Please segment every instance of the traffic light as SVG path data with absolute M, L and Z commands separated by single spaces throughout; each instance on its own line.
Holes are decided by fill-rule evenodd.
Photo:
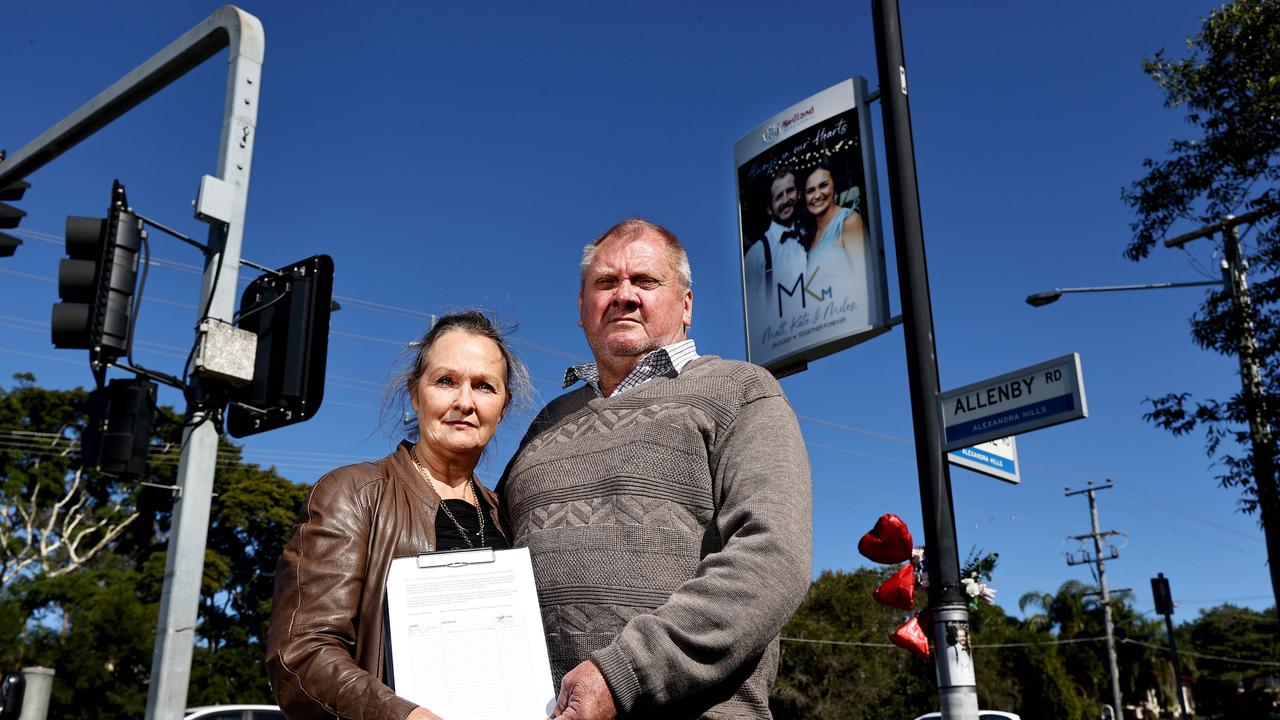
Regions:
M 307 420 L 317 412 L 323 398 L 334 268 L 332 259 L 326 255 L 318 255 L 257 278 L 243 291 L 238 327 L 258 335 L 253 382 L 233 392 L 227 415 L 227 427 L 232 436 L 242 437 Z
M 0 678 L 0 720 L 18 720 L 21 715 L 25 686 L 25 678 L 22 671 L 5 671 Z
M 11 229 L 16 228 L 26 213 L 5 203 L 21 200 L 30 184 L 24 181 L 17 180 L 0 187 L 0 229 Z M 15 252 L 17 247 L 22 244 L 21 240 L 4 233 L 0 233 L 0 257 L 12 256 Z
M 52 306 L 51 339 L 56 348 L 89 349 L 94 362 L 107 362 L 127 353 L 130 340 L 130 324 L 140 245 L 144 235 L 141 219 L 129 210 L 124 186 L 117 180 L 113 184 L 107 219 L 69 216 L 66 223 L 66 250 L 68 258 L 62 260 L 59 269 L 59 296 L 63 301 Z
M 151 429 L 155 414 L 157 385 L 145 378 L 114 379 L 105 387 L 101 387 L 89 394 L 89 426 L 81 438 L 81 466 L 98 468 L 103 472 L 120 476 L 137 477 L 146 473 Z
M 1172 615 L 1174 610 L 1168 579 L 1159 572 L 1157 577 L 1151 579 L 1152 592 L 1156 613 L 1164 615 Z

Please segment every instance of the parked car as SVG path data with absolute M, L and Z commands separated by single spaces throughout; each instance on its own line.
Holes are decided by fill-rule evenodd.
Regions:
M 1021 720 L 1020 716 L 1000 710 L 978 710 L 978 720 Z M 941 712 L 926 712 L 918 717 L 914 720 L 942 720 L 942 716 Z
M 284 716 L 280 708 L 274 705 L 250 704 L 229 704 L 225 705 L 204 706 L 187 709 L 183 720 L 283 720 Z

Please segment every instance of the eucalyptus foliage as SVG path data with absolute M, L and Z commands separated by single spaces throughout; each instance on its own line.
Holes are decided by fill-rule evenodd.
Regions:
M 147 475 L 137 481 L 124 481 L 91 471 L 78 472 L 78 440 L 87 420 L 85 390 L 48 390 L 37 386 L 34 376 L 23 374 L 8 389 L 0 388 L 0 512 L 1 568 L 31 552 L 25 516 L 49 519 L 60 498 L 75 497 L 62 505 L 82 512 L 82 527 L 107 519 L 122 527 L 92 555 L 73 562 L 68 550 L 53 543 L 66 533 L 51 535 L 47 563 L 29 563 L 0 586 L 0 669 L 42 664 L 56 669 L 50 717 L 107 719 L 141 717 L 145 708 L 164 567 L 177 463 L 181 447 L 182 419 L 168 408 L 160 408 L 153 431 Z M 263 666 L 266 627 L 269 617 L 275 564 L 308 487 L 285 480 L 274 471 L 243 462 L 240 448 L 223 440 L 219 447 L 188 705 L 272 701 Z
M 1207 453 L 1217 462 L 1221 486 L 1239 489 L 1244 512 L 1257 513 L 1265 531 L 1274 593 L 1280 599 L 1280 502 L 1275 473 L 1255 472 L 1253 452 L 1276 458 L 1275 428 L 1280 427 L 1280 189 L 1280 0 L 1236 0 L 1211 12 L 1197 34 L 1188 39 L 1186 54 L 1176 59 L 1161 50 L 1142 64 L 1145 71 L 1165 92 L 1165 106 L 1185 113 L 1190 136 L 1172 141 L 1166 159 L 1145 161 L 1146 174 L 1121 193 L 1137 215 L 1125 256 L 1136 261 L 1146 257 L 1160 240 L 1189 230 L 1222 223 L 1229 216 L 1262 210 L 1263 218 L 1242 228 L 1243 256 L 1248 265 L 1263 394 L 1262 415 L 1273 429 L 1271 441 L 1254 443 L 1242 392 L 1226 398 L 1194 398 L 1187 392 L 1174 392 L 1149 400 L 1151 408 L 1145 417 L 1159 427 L 1181 436 L 1198 428 L 1205 433 Z M 1211 292 L 1192 320 L 1192 336 L 1199 345 L 1225 355 L 1237 355 L 1241 329 L 1228 289 Z

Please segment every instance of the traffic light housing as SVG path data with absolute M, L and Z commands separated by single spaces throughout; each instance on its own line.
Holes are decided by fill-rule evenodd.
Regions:
M 233 392 L 227 415 L 227 428 L 234 437 L 243 437 L 307 420 L 317 412 L 323 399 L 334 268 L 333 260 L 328 255 L 318 255 L 261 276 L 252 282 L 242 294 L 238 326 L 258 336 L 253 379 L 249 384 Z
M 1170 587 L 1168 580 L 1162 573 L 1158 573 L 1157 577 L 1151 579 L 1151 584 L 1154 604 L 1156 613 L 1163 615 L 1172 615 L 1174 610 Z
M 21 200 L 30 184 L 21 180 L 17 180 L 0 187 L 0 229 L 13 229 L 17 227 L 26 213 L 7 204 L 7 202 Z M 22 244 L 22 240 L 4 233 L 0 233 L 0 257 L 6 257 L 14 255 L 17 247 Z
M 124 477 L 138 477 L 146 473 L 151 431 L 156 407 L 157 385 L 147 379 L 116 379 L 89 394 L 89 426 L 81 437 L 81 466 L 96 468 L 106 473 Z
M 66 250 L 68 257 L 62 260 L 59 269 L 59 295 L 62 301 L 52 306 L 51 339 L 56 348 L 89 349 L 93 362 L 108 362 L 128 353 L 139 252 L 144 233 L 140 218 L 129 210 L 124 186 L 117 180 L 113 184 L 107 219 L 69 216 L 66 223 Z
M 23 704 L 25 687 L 25 678 L 22 672 L 17 670 L 4 671 L 0 679 L 0 720 L 16 720 L 20 718 Z

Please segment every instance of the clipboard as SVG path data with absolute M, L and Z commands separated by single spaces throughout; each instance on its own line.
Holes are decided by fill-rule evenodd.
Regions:
M 449 720 L 490 720 L 494 718 L 545 720 L 554 708 L 556 698 L 529 553 L 526 548 L 503 550 L 484 549 L 438 552 L 392 559 L 386 582 L 387 679 L 395 693 Z

